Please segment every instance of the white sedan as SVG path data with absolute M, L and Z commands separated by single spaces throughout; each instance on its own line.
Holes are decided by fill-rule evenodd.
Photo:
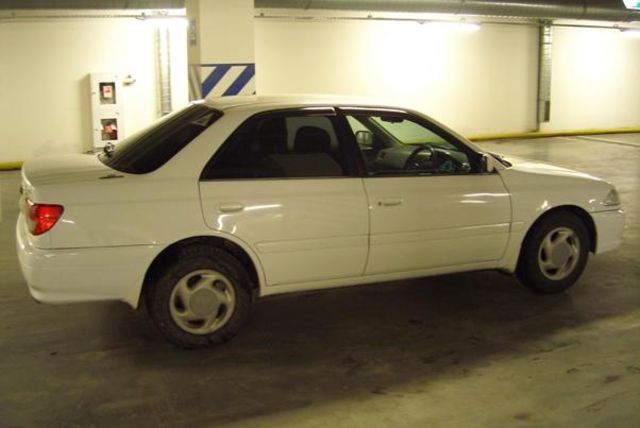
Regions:
M 621 242 L 625 219 L 615 188 L 598 178 L 558 167 L 483 153 L 458 134 L 420 113 L 402 108 L 364 104 L 354 101 L 285 97 L 234 97 L 195 103 L 97 155 L 70 155 L 26 161 L 22 171 L 22 208 L 17 225 L 17 247 L 21 267 L 33 298 L 47 304 L 118 299 L 136 308 L 143 302 L 161 333 L 176 345 L 194 348 L 220 343 L 233 336 L 246 320 L 253 297 L 475 270 L 494 269 L 513 273 L 534 292 L 555 293 L 569 288 L 581 275 L 590 252 L 597 254 L 616 248 Z

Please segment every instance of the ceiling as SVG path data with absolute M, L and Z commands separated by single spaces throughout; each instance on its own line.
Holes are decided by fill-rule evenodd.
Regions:
M 256 8 L 317 9 L 364 11 L 420 12 L 453 14 L 548 19 L 573 19 L 615 21 L 640 21 L 640 11 L 626 9 L 622 0 L 465 0 L 345 0 L 254 0 Z M 36 10 L 67 9 L 74 10 L 137 9 L 179 9 L 185 7 L 185 0 L 0 0 L 0 10 Z
M 255 0 L 255 7 L 261 8 L 314 9 L 323 9 L 363 11 L 416 12 L 443 13 L 461 15 L 471 15 L 547 19 L 573 19 L 586 20 L 629 21 L 640 20 L 640 11 L 627 9 L 622 0 L 540 0 L 536 1 L 526 0 L 398 0 L 394 1 L 384 0 Z

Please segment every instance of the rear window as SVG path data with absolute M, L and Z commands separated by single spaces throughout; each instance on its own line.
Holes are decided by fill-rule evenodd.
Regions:
M 125 139 L 116 146 L 111 154 L 102 153 L 98 156 L 102 162 L 111 168 L 119 171 L 134 174 L 143 174 L 151 172 L 162 166 L 186 146 L 209 126 L 222 116 L 221 112 L 202 103 L 190 105 L 184 109 L 171 114 L 163 118 L 149 127 Z

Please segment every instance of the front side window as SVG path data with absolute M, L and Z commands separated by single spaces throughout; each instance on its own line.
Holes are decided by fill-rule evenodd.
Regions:
M 337 136 L 335 115 L 303 115 L 298 112 L 273 113 L 252 118 L 240 126 L 225 142 L 205 168 L 201 179 L 246 179 L 308 177 L 338 177 L 348 175 L 346 158 L 346 154 Z
M 367 170 L 372 175 L 401 175 L 424 174 L 434 175 L 455 174 L 465 174 L 471 172 L 472 168 L 468 153 L 464 149 L 440 132 L 431 129 L 409 116 L 400 114 L 356 114 L 347 116 L 347 121 L 364 159 Z

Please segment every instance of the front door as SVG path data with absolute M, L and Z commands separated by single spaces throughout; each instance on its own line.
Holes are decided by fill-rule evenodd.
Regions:
M 402 112 L 347 111 L 347 120 L 361 149 L 368 177 L 364 179 L 370 210 L 370 252 L 365 274 L 377 274 L 435 269 L 451 271 L 498 260 L 502 257 L 508 239 L 510 227 L 510 198 L 499 175 L 483 173 L 475 163 L 474 152 L 440 127 L 423 118 Z
M 439 268 L 456 268 L 466 265 L 497 260 L 502 257 L 509 233 L 510 210 L 508 195 L 499 176 L 494 174 L 477 176 L 468 175 L 454 176 L 384 177 L 366 179 L 365 184 L 371 207 L 371 248 L 366 273 L 371 274 Z

